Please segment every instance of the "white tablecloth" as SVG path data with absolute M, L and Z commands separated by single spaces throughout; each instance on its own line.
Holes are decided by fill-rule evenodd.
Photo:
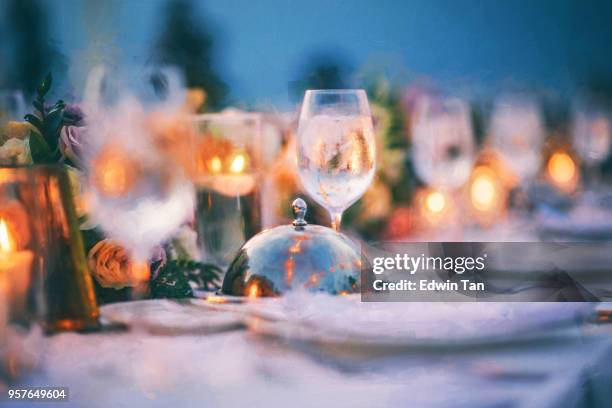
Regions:
M 553 407 L 612 406 L 612 325 L 582 324 L 539 341 L 502 345 L 424 349 L 420 348 L 396 350 L 377 348 L 355 351 L 348 348 L 319 346 L 259 335 L 248 329 L 230 324 L 221 332 L 178 330 L 153 335 L 151 328 L 136 328 L 124 333 L 61 334 L 49 337 L 42 371 L 30 380 L 31 385 L 70 387 L 69 403 L 40 403 L 40 407 L 235 407 L 239 406 L 286 407 L 326 406 L 349 407 L 401 406 L 420 407 Z M 24 403 L 14 403 L 7 406 L 24 407 Z M 193 313 L 191 306 L 185 306 L 186 313 Z

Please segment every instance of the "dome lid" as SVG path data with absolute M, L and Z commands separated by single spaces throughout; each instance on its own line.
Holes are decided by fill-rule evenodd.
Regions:
M 304 219 L 307 211 L 306 203 L 298 197 L 292 204 L 293 213 L 295 218 L 292 225 L 285 225 L 262 231 L 243 245 L 230 265 L 223 281 L 222 292 L 229 295 L 258 297 L 265 296 L 277 296 L 292 290 L 302 289 L 327 292 L 331 294 L 353 293 L 358 291 L 361 260 L 359 247 L 346 236 L 326 227 L 315 225 L 308 225 Z

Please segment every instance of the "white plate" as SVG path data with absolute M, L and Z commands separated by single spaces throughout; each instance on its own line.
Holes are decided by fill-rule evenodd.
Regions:
M 427 347 L 468 346 L 488 344 L 501 344 L 532 340 L 558 334 L 562 330 L 575 327 L 594 315 L 595 304 L 583 303 L 375 303 L 362 303 L 358 295 L 336 297 L 323 294 L 295 293 L 278 299 L 264 299 L 239 306 L 250 319 L 246 321 L 250 329 L 260 334 L 313 343 L 376 346 Z
M 125 324 L 131 328 L 140 328 L 153 334 L 168 335 L 203 334 L 224 331 L 244 327 L 242 317 L 229 313 L 217 313 L 212 310 L 207 311 L 191 306 L 188 300 L 180 301 L 158 299 L 116 303 L 105 305 L 100 308 L 101 317 L 110 321 Z

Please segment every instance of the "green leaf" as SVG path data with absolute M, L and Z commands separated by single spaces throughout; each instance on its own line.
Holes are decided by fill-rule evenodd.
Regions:
M 99 242 L 106 238 L 103 233 L 97 228 L 86 230 L 81 230 L 85 248 L 87 253 Z
M 47 143 L 44 139 L 39 133 L 30 130 L 29 139 L 29 145 L 31 157 L 34 164 L 47 163 L 53 162 L 55 157 L 53 152 Z
M 24 119 L 31 124 L 36 128 L 42 133 L 44 130 L 43 122 L 37 117 L 36 116 L 31 114 L 26 114 L 28 115 L 25 115 Z
M 63 110 L 65 108 L 66 104 L 63 100 L 58 100 L 53 106 L 51 109 L 51 111 L 59 109 Z
M 42 97 L 47 94 L 47 93 L 50 89 L 52 84 L 52 76 L 51 72 L 49 72 L 44 79 L 40 84 L 37 90 L 38 96 Z
M 38 99 L 34 99 L 32 103 L 35 108 L 40 112 L 42 112 L 44 108 L 44 102 Z
M 44 122 L 44 134 L 47 141 L 52 149 L 56 149 L 58 142 L 59 132 L 62 126 L 63 114 L 63 108 L 53 108 L 47 115 Z

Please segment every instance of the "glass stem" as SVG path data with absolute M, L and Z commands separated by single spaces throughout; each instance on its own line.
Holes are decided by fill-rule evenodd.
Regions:
M 342 211 L 330 211 L 331 221 L 331 228 L 338 232 L 340 231 L 341 220 L 342 218 Z

